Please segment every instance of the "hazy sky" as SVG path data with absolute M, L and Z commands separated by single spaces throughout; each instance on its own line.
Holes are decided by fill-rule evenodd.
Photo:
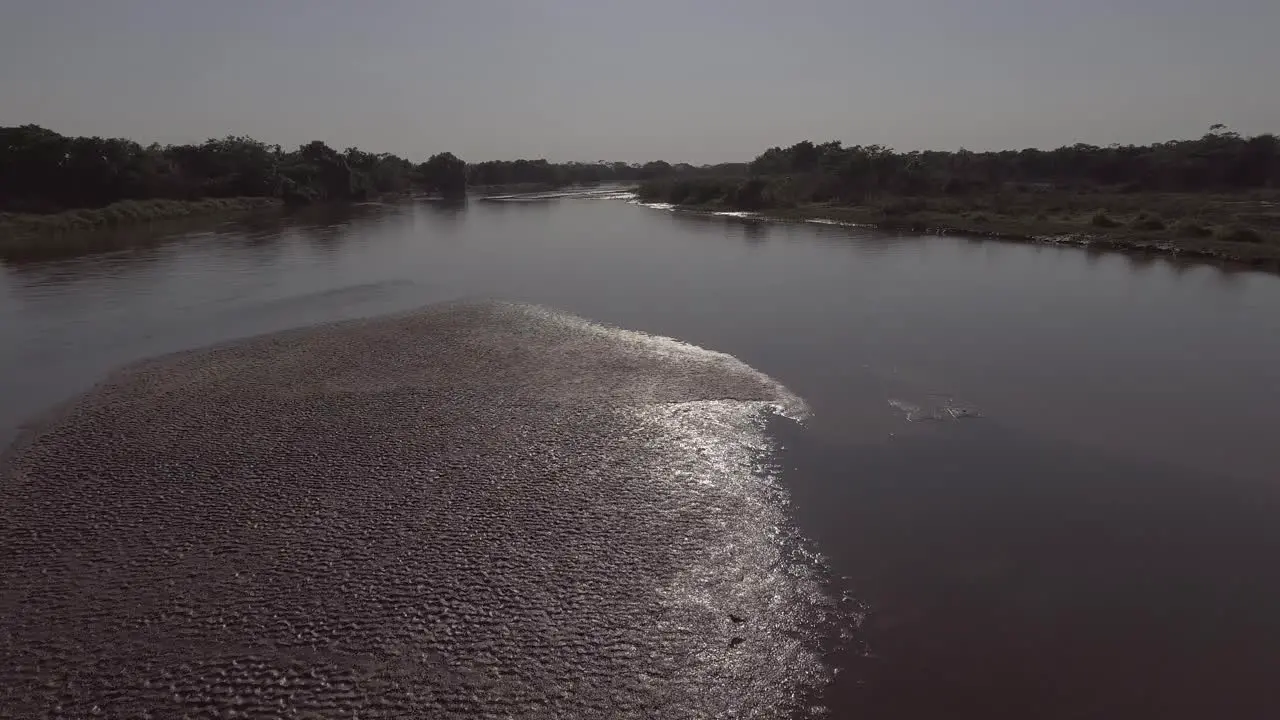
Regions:
M 545 156 L 555 160 L 664 159 L 699 163 L 748 159 L 769 146 L 806 139 L 885 144 L 901 149 L 981 149 L 1139 142 L 1198 136 L 1218 121 L 1246 134 L 1280 130 L 1280 0 L 649 0 L 0 0 L 0 125 L 38 123 L 63 133 L 129 137 L 145 142 L 199 141 L 211 136 L 242 134 L 291 146 L 313 139 L 418 158 L 448 149 L 468 160 Z

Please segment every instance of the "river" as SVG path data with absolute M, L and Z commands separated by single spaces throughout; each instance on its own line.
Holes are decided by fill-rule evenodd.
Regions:
M 493 298 L 546 305 L 604 323 L 669 336 L 735 356 L 781 382 L 808 402 L 814 414 L 802 425 L 774 423 L 793 519 L 844 586 L 868 611 L 852 646 L 831 659 L 842 668 L 825 701 L 838 713 L 882 717 L 1276 717 L 1280 704 L 1272 673 L 1280 663 L 1280 441 L 1280 277 L 1157 257 L 956 237 L 924 237 L 810 223 L 780 223 L 672 212 L 591 194 L 544 200 L 473 201 L 463 207 L 425 202 L 323 209 L 292 216 L 260 216 L 154 237 L 135 247 L 66 259 L 0 264 L 0 442 L 9 443 L 22 423 L 91 386 L 115 367 L 147 356 L 326 321 L 379 315 L 445 300 Z

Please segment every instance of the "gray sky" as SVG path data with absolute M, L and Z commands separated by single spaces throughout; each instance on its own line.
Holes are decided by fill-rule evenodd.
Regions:
M 1200 135 L 1218 121 L 1246 134 L 1280 130 L 1280 0 L 758 0 L 0 0 L 0 125 L 38 123 L 63 133 L 130 137 L 141 141 L 184 142 L 237 133 L 292 146 L 312 139 L 420 158 L 447 149 L 470 161 L 523 157 L 711 162 L 749 159 L 767 147 L 805 139 L 887 144 L 900 149 L 1001 149 L 1074 143 L 1140 143 Z

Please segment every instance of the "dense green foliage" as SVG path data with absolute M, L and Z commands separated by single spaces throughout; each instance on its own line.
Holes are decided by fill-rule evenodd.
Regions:
M 1280 141 L 1273 134 L 1246 138 L 1216 125 L 1200 139 L 1147 145 L 1100 147 L 1080 144 L 1051 150 L 987 152 L 895 152 L 885 147 L 803 142 L 784 148 L 770 148 L 736 174 L 658 177 L 641 182 L 637 193 L 644 200 L 691 207 L 759 211 L 778 218 L 807 218 L 916 231 L 955 232 L 1016 238 L 1048 238 L 1251 262 L 1280 268 Z
M 143 146 L 130 140 L 63 136 L 35 125 L 0 128 L 0 211 L 45 213 L 70 208 L 96 208 L 121 201 L 155 199 L 182 200 L 240 197 L 274 197 L 293 202 L 361 200 L 416 188 L 445 195 L 459 195 L 465 192 L 466 164 L 447 152 L 418 165 L 392 154 L 374 154 L 354 148 L 339 152 L 316 140 L 290 152 L 243 136 L 212 139 L 198 145 Z
M 1056 149 L 989 152 L 896 152 L 886 147 L 804 142 L 769 149 L 750 162 L 697 167 L 658 161 L 638 165 L 616 162 L 552 163 L 545 160 L 492 161 L 469 165 L 450 153 L 441 153 L 419 164 L 391 154 L 376 154 L 353 148 L 340 152 L 317 140 L 290 151 L 245 137 L 227 137 L 190 145 L 144 146 L 130 140 L 64 136 L 36 125 L 0 128 L 0 213 L 44 213 L 153 200 L 191 201 L 212 198 L 278 198 L 287 202 L 356 201 L 413 190 L 453 197 L 464 195 L 468 187 L 519 186 L 558 186 L 612 182 L 639 182 L 642 198 L 684 205 L 717 206 L 748 210 L 783 209 L 816 204 L 874 206 L 884 217 L 905 217 L 950 205 L 999 215 L 1010 194 L 1041 195 L 1043 202 L 1015 201 L 1013 205 L 1039 208 L 1036 215 L 1054 212 L 1060 193 L 1229 193 L 1280 186 L 1280 141 L 1273 134 L 1246 138 L 1217 125 L 1199 139 L 1135 146 L 1073 145 Z M 1104 214 L 1089 224 L 1153 232 L 1166 225 L 1164 217 L 1117 220 Z M 1191 238 L 1196 221 L 1169 230 Z M 102 213 L 109 220 L 123 211 Z
M 468 184 L 474 186 L 539 185 L 555 187 L 601 183 L 627 183 L 656 178 L 704 176 L 718 174 L 742 174 L 748 166 L 744 163 L 697 167 L 686 164 L 672 164 L 662 161 L 649 162 L 642 165 L 621 162 L 571 163 L 551 163 L 544 159 L 534 160 L 521 159 L 513 161 L 488 161 L 470 165 L 467 174 Z
M 617 162 L 553 163 L 543 160 L 492 161 L 469 165 L 451 153 L 437 154 L 419 165 L 392 154 L 376 154 L 353 148 L 340 152 L 317 140 L 290 151 L 246 137 L 212 139 L 197 145 L 143 146 L 131 140 L 64 136 L 40 126 L 0 127 L 0 212 L 47 213 L 70 209 L 97 208 L 124 201 L 160 199 L 188 201 L 207 198 L 272 197 L 295 203 L 362 200 L 414 190 L 452 197 L 463 196 L 468 186 L 536 185 L 557 187 L 568 185 L 636 181 L 669 176 L 690 177 L 746 171 L 746 163 L 698 168 L 657 161 L 642 165 Z
M 555 187 L 576 184 L 638 180 L 631 166 L 625 163 L 599 163 L 593 164 L 577 163 L 555 164 L 544 159 L 534 160 L 519 159 L 514 161 L 488 161 L 469 165 L 467 174 L 468 184 L 476 186 L 493 186 L 535 184 Z
M 1280 139 L 1269 134 L 1246 138 L 1217 125 L 1199 140 L 1173 141 L 1144 146 L 1096 146 L 1080 144 L 1049 150 L 1028 149 L 995 152 L 933 151 L 900 153 L 879 145 L 846 147 L 840 141 L 815 144 L 806 140 L 786 148 L 772 147 L 750 162 L 742 176 L 713 179 L 676 179 L 642 184 L 641 195 L 648 199 L 681 204 L 723 204 L 745 209 L 791 206 L 811 202 L 857 203 L 876 195 L 911 196 L 960 196 L 997 192 L 1008 189 L 1032 192 L 1105 188 L 1121 192 L 1223 192 L 1280 186 Z

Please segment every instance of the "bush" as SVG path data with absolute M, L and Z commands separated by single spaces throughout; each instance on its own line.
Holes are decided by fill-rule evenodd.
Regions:
M 927 206 L 924 200 L 917 198 L 904 198 L 902 199 L 889 202 L 884 204 L 881 209 L 886 216 L 902 216 L 914 214 L 925 210 Z
M 709 179 L 693 181 L 690 186 L 690 190 L 685 201 L 692 204 L 704 204 L 723 200 L 730 191 L 731 186 L 720 180 Z
M 675 205 L 702 205 L 724 201 L 737 188 L 737 182 L 733 180 L 707 178 L 670 181 L 672 180 L 651 180 L 641 184 L 636 190 L 638 198 L 647 202 L 663 202 Z
M 1199 223 L 1192 220 L 1185 219 L 1180 221 L 1176 224 L 1174 230 L 1179 236 L 1201 238 L 1212 235 L 1212 231 L 1207 227 Z
M 1107 228 L 1113 228 L 1117 227 L 1121 224 L 1109 216 L 1103 211 L 1099 211 L 1091 218 L 1091 224 L 1096 227 Z
M 667 195 L 666 202 L 675 205 L 681 205 L 686 203 L 692 191 L 691 185 L 686 182 L 677 182 L 672 185 Z
M 1142 231 L 1158 231 L 1166 229 L 1166 225 L 1160 217 L 1143 212 L 1138 215 L 1131 224 L 1132 228 Z
M 1238 226 L 1224 228 L 1220 230 L 1218 235 L 1219 239 L 1229 242 L 1246 243 L 1261 243 L 1266 240 L 1259 232 L 1251 228 Z
M 127 200 L 96 209 L 81 209 L 46 215 L 9 215 L 0 226 L 0 246 L 15 238 L 82 231 L 151 221 L 224 211 L 247 210 L 275 206 L 279 200 L 265 197 L 207 199 L 196 201 L 149 200 Z
M 751 211 L 761 209 L 767 206 L 766 197 L 767 182 L 760 178 L 751 178 L 741 183 L 733 193 L 731 202 L 736 209 Z
M 819 203 L 837 200 L 844 194 L 844 190 L 841 184 L 837 178 L 829 176 L 823 176 L 817 183 L 810 194 L 810 201 Z

